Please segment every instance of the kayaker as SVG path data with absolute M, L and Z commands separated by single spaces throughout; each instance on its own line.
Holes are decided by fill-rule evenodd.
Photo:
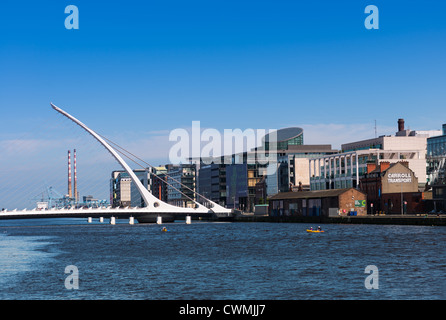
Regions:
M 321 231 L 321 227 L 319 225 L 317 229 L 319 231 Z

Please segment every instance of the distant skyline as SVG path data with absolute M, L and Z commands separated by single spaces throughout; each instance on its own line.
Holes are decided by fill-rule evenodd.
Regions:
M 71 1 L 8 1 L 0 5 L 0 100 L 2 124 L 0 128 L 0 179 L 4 181 L 13 175 L 19 182 L 27 179 L 24 167 L 33 166 L 46 173 L 55 171 L 67 150 L 77 148 L 86 162 L 81 146 L 89 139 L 51 109 L 50 101 L 64 109 L 97 131 L 136 153 L 151 164 L 157 165 L 168 161 L 168 133 L 177 128 L 190 128 L 192 121 L 200 121 L 203 128 L 228 129 L 277 129 L 293 126 L 304 128 L 304 144 L 330 144 L 339 150 L 341 144 L 374 137 L 376 119 L 378 135 L 395 134 L 398 118 L 404 118 L 406 126 L 414 130 L 439 130 L 445 122 L 446 80 L 446 25 L 444 21 L 445 3 L 441 1 L 293 1 L 289 0 L 225 1 L 150 1 L 105 2 Z M 379 30 L 367 30 L 364 25 L 366 5 L 379 7 Z M 79 30 L 66 30 L 64 23 L 68 15 L 64 11 L 69 4 L 79 8 Z M 102 148 L 95 157 L 91 143 L 89 161 L 114 165 Z M 17 159 L 25 154 L 33 154 L 33 164 Z M 66 181 L 60 179 L 61 189 Z

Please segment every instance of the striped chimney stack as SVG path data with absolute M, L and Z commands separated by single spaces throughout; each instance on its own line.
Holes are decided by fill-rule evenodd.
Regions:
M 72 184 L 71 163 L 71 153 L 69 149 L 68 151 L 68 197 L 71 198 L 72 198 Z
M 77 178 L 77 164 L 76 153 L 76 149 L 74 149 L 73 157 L 74 167 L 74 189 L 73 191 L 72 175 L 71 156 L 71 152 L 72 151 L 68 150 L 68 197 L 70 198 L 74 198 L 76 202 L 77 201 L 78 201 Z
M 76 153 L 76 149 L 74 149 L 74 197 L 77 203 L 78 199 L 77 182 L 77 170 Z

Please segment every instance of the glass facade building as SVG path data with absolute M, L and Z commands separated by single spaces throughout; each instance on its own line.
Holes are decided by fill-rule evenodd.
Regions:
M 226 164 L 217 164 L 213 163 L 209 165 L 210 161 L 205 164 L 201 161 L 198 177 L 199 183 L 198 189 L 201 194 L 206 195 L 212 200 L 221 204 L 225 204 L 229 208 L 233 208 L 249 212 L 254 210 L 254 205 L 266 202 L 265 198 L 277 193 L 291 190 L 293 187 L 298 188 L 309 189 L 308 160 L 310 158 L 328 154 L 334 154 L 339 150 L 332 150 L 331 145 L 304 145 L 302 128 L 294 127 L 287 127 L 265 135 L 262 140 L 262 146 L 241 153 L 237 153 L 227 156 L 231 160 L 215 159 Z M 264 190 L 263 195 L 257 195 L 260 189 Z M 239 172 L 240 164 L 246 170 Z M 277 170 L 267 170 L 273 167 Z M 243 178 L 237 181 L 236 177 Z
M 438 212 L 446 212 L 446 165 L 446 124 L 443 124 L 442 136 L 431 137 L 427 139 L 427 173 L 429 186 L 432 188 L 433 211 Z
M 167 175 L 167 195 L 168 203 L 176 206 L 183 207 L 195 207 L 196 195 L 195 193 L 196 189 L 196 164 L 181 164 L 179 165 L 167 165 L 168 170 Z
M 443 135 L 434 137 L 428 138 L 427 143 L 427 156 L 430 157 L 441 157 L 445 155 L 446 153 L 446 124 L 444 124 L 443 127 Z
M 303 129 L 296 127 L 289 127 L 291 128 L 286 128 L 278 130 L 273 134 L 268 134 L 263 138 L 263 142 L 265 150 L 288 150 L 290 146 L 303 145 Z

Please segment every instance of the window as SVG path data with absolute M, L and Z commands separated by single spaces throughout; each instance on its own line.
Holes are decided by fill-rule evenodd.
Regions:
M 434 191 L 435 192 L 434 195 L 437 199 L 438 198 L 443 197 L 445 193 L 444 194 L 444 189 L 446 188 L 435 188 Z

